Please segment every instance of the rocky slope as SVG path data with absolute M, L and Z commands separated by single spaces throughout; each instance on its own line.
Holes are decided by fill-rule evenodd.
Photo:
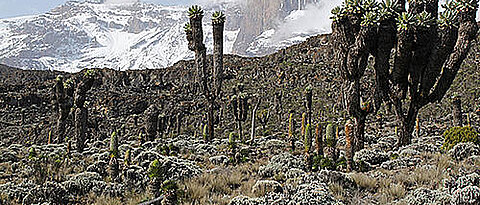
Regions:
M 54 133 L 58 113 L 53 93 L 55 77 L 59 74 L 75 81 L 83 76 L 83 72 L 74 74 L 48 71 L 30 71 L 0 66 L 0 204 L 9 203 L 96 204 L 132 204 L 151 199 L 151 195 L 146 194 L 149 184 L 147 172 L 150 163 L 157 159 L 166 179 L 175 180 L 183 193 L 179 198 L 183 204 L 392 204 L 465 204 L 479 202 L 479 147 L 471 144 L 460 144 L 449 152 L 442 150 L 442 133 L 451 126 L 450 99 L 446 98 L 441 103 L 424 108 L 420 114 L 421 131 L 410 146 L 395 148 L 395 123 L 392 114 L 384 110 L 368 119 L 366 148 L 356 153 L 355 160 L 365 164 L 361 172 L 347 173 L 342 165 L 333 170 L 310 171 L 305 168 L 302 151 L 303 141 L 298 139 L 296 152 L 288 152 L 287 132 L 288 112 L 293 111 L 295 120 L 300 124 L 303 107 L 303 91 L 308 84 L 313 85 L 315 122 L 331 121 L 340 126 L 338 146 L 342 157 L 345 141 L 341 126 L 344 120 L 338 94 L 340 80 L 336 70 L 330 64 L 331 52 L 327 36 L 315 36 L 302 43 L 264 57 L 250 58 L 227 55 L 225 61 L 227 77 L 224 88 L 224 98 L 220 103 L 224 108 L 216 129 L 216 138 L 210 142 L 202 140 L 205 100 L 198 94 L 192 81 L 193 61 L 181 61 L 170 67 L 156 70 L 144 70 L 120 72 L 108 69 L 98 70 L 93 88 L 87 93 L 88 123 L 88 137 L 85 150 L 79 154 L 75 149 L 72 113 L 67 120 L 67 134 L 72 146 L 66 155 L 68 144 L 47 144 L 50 133 Z M 233 89 L 242 82 L 252 105 L 261 98 L 258 115 L 270 113 L 270 118 L 264 123 L 258 122 L 253 144 L 237 143 L 239 156 L 237 163 L 232 163 L 232 157 L 228 134 L 237 130 L 228 101 L 233 95 Z M 480 58 L 479 46 L 475 45 L 448 96 L 460 93 L 471 124 L 478 129 L 480 117 L 475 113 L 480 97 L 477 62 Z M 145 110 L 152 104 L 158 105 L 162 119 L 168 119 L 167 129 L 158 135 L 156 141 L 148 142 L 140 140 L 145 133 Z M 119 163 L 122 171 L 118 179 L 112 180 L 108 173 L 110 135 L 114 130 L 119 137 Z M 250 127 L 251 109 L 244 127 Z M 124 158 L 128 149 L 130 154 L 130 163 Z M 180 113 L 181 125 L 175 122 Z M 300 133 L 299 125 L 294 133 Z

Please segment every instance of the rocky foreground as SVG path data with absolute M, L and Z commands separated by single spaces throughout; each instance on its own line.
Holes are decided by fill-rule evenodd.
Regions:
M 54 96 L 55 79 L 60 75 L 75 82 L 85 73 L 74 74 L 44 71 L 28 71 L 0 66 L 0 204 L 137 204 L 155 199 L 154 179 L 161 179 L 158 191 L 162 197 L 159 203 L 168 204 L 480 204 L 480 147 L 473 143 L 459 143 L 449 150 L 443 149 L 444 139 L 442 135 L 452 125 L 450 111 L 450 99 L 445 99 L 439 104 L 428 106 L 421 111 L 419 133 L 410 145 L 396 149 L 395 121 L 388 109 L 381 110 L 367 122 L 366 148 L 356 153 L 354 158 L 358 170 L 347 174 L 345 164 L 340 160 L 333 165 L 316 164 L 316 168 L 310 168 L 305 164 L 302 139 L 295 142 L 296 150 L 291 152 L 288 140 L 288 115 L 293 111 L 297 124 L 296 135 L 300 136 L 301 115 L 305 110 L 303 103 L 303 91 L 308 83 L 313 86 L 315 123 L 328 121 L 339 127 L 337 147 L 339 159 L 344 155 L 345 136 L 343 130 L 344 116 L 339 99 L 339 75 L 330 64 L 331 54 L 328 43 L 328 36 L 319 36 L 272 55 L 260 58 L 226 57 L 227 80 L 216 130 L 216 138 L 207 143 L 203 138 L 205 103 L 192 81 L 193 62 L 183 61 L 165 69 L 119 72 L 106 69 L 98 69 L 92 89 L 87 93 L 86 106 L 89 113 L 85 150 L 77 152 L 73 116 L 68 116 L 65 142 L 56 144 L 55 132 L 59 109 Z M 474 46 L 448 96 L 459 93 L 462 97 L 465 121 L 478 130 L 479 117 L 476 113 L 480 94 L 480 82 L 477 65 L 478 46 Z M 228 103 L 236 86 L 242 82 L 251 104 L 243 132 L 250 139 L 251 113 L 256 101 L 261 98 L 253 141 L 244 142 L 233 135 L 233 140 L 229 135 L 238 131 Z M 157 104 L 165 129 L 159 130 L 153 141 L 146 139 L 147 108 Z M 111 135 L 118 137 L 118 171 L 112 164 Z M 152 176 L 152 164 L 159 172 Z

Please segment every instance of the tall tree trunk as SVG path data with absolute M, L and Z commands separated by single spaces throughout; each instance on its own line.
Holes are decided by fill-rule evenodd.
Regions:
M 60 115 L 57 121 L 57 127 L 56 138 L 55 143 L 63 143 L 65 138 L 66 121 L 68 117 L 68 112 L 63 109 L 61 109 L 59 115 Z M 62 106 L 64 105 L 59 105 Z
M 461 101 L 459 97 L 455 97 L 455 98 L 453 101 L 452 113 L 454 126 L 460 127 L 463 126 L 462 110 L 461 105 Z
M 214 103 L 212 102 L 210 102 L 208 113 L 208 137 L 207 141 L 209 141 L 213 139 L 214 137 Z
M 145 112 L 145 125 L 146 137 L 148 141 L 154 141 L 157 135 L 158 119 L 158 113 L 157 109 L 155 105 L 150 105 Z
M 242 134 L 242 122 L 240 121 L 236 121 L 238 122 L 237 126 L 238 124 L 238 131 L 239 139 L 242 140 L 243 143 L 244 141 Z
M 408 112 L 406 116 L 403 114 L 401 102 L 396 102 L 395 104 L 396 116 L 397 120 L 400 124 L 399 134 L 397 143 L 397 147 L 405 146 L 406 145 L 411 144 L 412 138 L 412 134 L 415 126 L 415 122 L 418 114 L 419 109 L 416 104 L 412 103 L 410 103 Z M 413 98 L 412 101 L 416 101 Z
M 83 150 L 85 145 L 86 136 L 87 132 L 87 128 L 86 126 L 88 117 L 87 110 L 86 108 L 82 107 L 81 108 L 77 108 L 75 114 L 75 129 L 77 150 L 80 154 Z
M 362 150 L 364 148 L 364 144 L 365 126 L 366 118 L 365 116 L 355 117 L 356 124 L 355 122 L 355 137 L 353 141 L 354 145 L 353 149 L 354 151 L 354 152 Z
M 349 119 L 345 125 L 346 144 L 345 148 L 347 165 L 347 171 L 351 171 L 353 168 L 353 159 L 355 151 L 355 149 L 353 145 L 354 144 L 353 135 L 352 130 L 353 132 L 353 125 Z
M 261 102 L 261 98 L 259 98 L 252 112 L 251 130 L 250 136 L 250 140 L 249 140 L 251 144 L 253 144 L 255 135 L 255 131 L 256 125 L 255 127 L 256 113 L 257 112 L 260 102 Z
M 224 23 L 222 22 L 220 23 L 214 23 L 213 26 L 214 49 L 213 54 L 214 74 L 215 76 L 214 81 L 215 89 L 215 93 L 216 97 L 220 99 L 221 97 L 221 91 L 223 79 L 223 45 L 224 37 L 223 39 Z

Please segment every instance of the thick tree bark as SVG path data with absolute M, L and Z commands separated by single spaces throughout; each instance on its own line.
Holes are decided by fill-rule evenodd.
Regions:
M 453 121 L 454 126 L 460 127 L 463 126 L 462 110 L 461 106 L 461 102 L 460 98 L 456 97 L 453 101 L 452 111 Z
M 238 133 L 240 141 L 241 139 L 243 143 L 244 140 L 245 141 L 243 137 L 242 128 L 242 121 L 237 121 Z
M 406 145 L 411 144 L 413 129 L 414 131 L 415 122 L 419 111 L 419 107 L 417 104 L 413 103 L 412 102 L 416 102 L 413 100 L 409 105 L 408 111 L 405 115 L 402 108 L 401 102 L 399 101 L 395 104 L 395 108 L 397 120 L 399 122 L 400 126 L 399 133 L 399 137 L 397 143 L 397 147 L 405 146 Z
M 323 140 L 323 131 L 321 123 L 318 123 L 316 127 L 315 137 L 316 153 L 317 156 L 323 156 L 324 153 L 323 152 L 324 145 Z
M 82 107 L 83 108 L 77 108 L 75 112 L 75 126 L 76 142 L 76 146 L 77 150 L 79 153 L 83 152 L 84 147 L 87 133 L 87 126 L 86 128 L 88 116 L 86 108 Z
M 354 153 L 363 149 L 364 148 L 364 144 L 365 128 L 366 116 L 355 117 L 356 124 L 355 122 L 355 130 L 354 135 L 355 137 L 353 141 L 353 149 Z
M 217 98 L 221 98 L 221 91 L 223 79 L 223 40 L 224 23 L 214 23 L 213 26 L 214 48 L 213 62 L 214 64 L 214 72 L 213 72 L 215 76 L 214 80 L 215 90 L 215 94 Z
M 209 141 L 213 139 L 214 137 L 214 106 L 214 102 L 210 102 L 209 106 L 208 107 L 208 139 L 207 137 L 206 141 Z
M 346 156 L 347 167 L 347 171 L 351 171 L 353 168 L 353 159 L 355 151 L 354 145 L 353 132 L 353 126 L 350 120 L 348 120 L 345 126 L 346 144 L 345 148 Z
M 148 141 L 154 141 L 157 135 L 158 117 L 158 111 L 156 106 L 154 105 L 150 105 L 145 112 L 145 126 L 146 136 Z

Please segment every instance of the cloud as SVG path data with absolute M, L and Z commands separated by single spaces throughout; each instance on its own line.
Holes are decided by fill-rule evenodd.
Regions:
M 122 4 L 135 3 L 141 1 L 139 0 L 105 0 L 105 4 Z
M 310 35 L 314 34 L 327 33 L 331 32 L 331 24 L 332 22 L 330 18 L 331 14 L 331 10 L 342 3 L 342 0 L 329 0 L 316 3 L 308 4 L 304 10 L 300 10 L 294 11 L 279 25 L 276 32 L 272 37 L 272 42 L 278 42 L 288 38 L 300 35 Z

